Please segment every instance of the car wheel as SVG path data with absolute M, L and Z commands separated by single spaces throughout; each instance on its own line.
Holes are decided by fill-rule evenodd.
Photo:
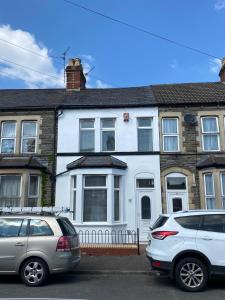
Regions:
M 34 286 L 34 287 L 42 285 L 47 279 L 48 277 L 48 268 L 46 264 L 42 259 L 36 258 L 31 258 L 23 263 L 23 264 L 20 271 L 20 275 L 24 283 L 29 286 Z
M 187 258 L 182 259 L 176 264 L 175 269 L 175 280 L 179 287 L 184 290 L 187 291 L 196 292 L 200 291 L 204 289 L 207 283 L 208 279 L 208 273 L 206 265 L 200 260 L 196 258 L 189 257 Z

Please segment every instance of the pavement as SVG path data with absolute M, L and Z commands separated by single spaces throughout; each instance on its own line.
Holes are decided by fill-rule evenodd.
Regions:
M 140 255 L 120 256 L 82 256 L 80 263 L 74 272 L 78 274 L 149 274 L 150 270 L 150 265 L 148 260 L 145 254 Z

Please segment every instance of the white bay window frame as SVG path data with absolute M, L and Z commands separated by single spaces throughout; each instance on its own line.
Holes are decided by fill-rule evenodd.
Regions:
M 215 181 L 214 174 L 212 173 L 205 173 L 204 176 L 204 185 L 205 201 L 205 205 L 206 209 L 212 209 L 216 207 L 216 203 L 215 186 Z M 207 192 L 206 179 L 207 176 L 211 176 L 212 192 L 210 193 Z M 208 200 L 212 200 L 213 203 L 213 207 L 208 207 Z

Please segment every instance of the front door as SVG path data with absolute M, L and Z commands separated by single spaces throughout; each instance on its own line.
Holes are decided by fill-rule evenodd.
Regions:
M 167 209 L 168 213 L 171 213 L 184 210 L 188 210 L 187 192 L 168 192 L 167 195 Z
M 151 196 L 150 198 L 151 193 L 147 191 L 138 191 L 138 225 L 140 232 L 140 241 L 146 241 L 150 230 L 149 229 L 151 221 L 152 214 L 151 209 Z

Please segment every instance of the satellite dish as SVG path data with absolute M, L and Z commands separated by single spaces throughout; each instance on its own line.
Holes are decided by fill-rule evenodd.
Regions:
M 186 113 L 188 114 L 185 114 L 184 119 L 185 123 L 189 125 L 196 125 L 197 123 L 197 119 L 195 115 L 190 113 Z

